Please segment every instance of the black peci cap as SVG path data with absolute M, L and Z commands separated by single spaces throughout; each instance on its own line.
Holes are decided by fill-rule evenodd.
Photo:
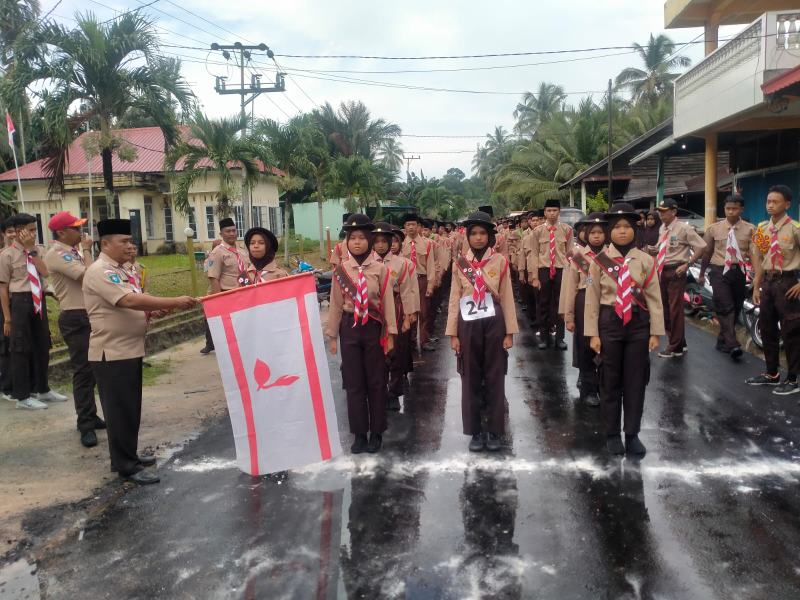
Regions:
M 98 222 L 97 225 L 98 235 L 101 237 L 109 235 L 131 235 L 131 221 L 127 219 L 106 219 Z

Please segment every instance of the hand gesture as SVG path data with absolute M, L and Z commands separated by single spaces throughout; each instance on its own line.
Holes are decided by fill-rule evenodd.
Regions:
M 82 238 L 80 243 L 81 247 L 85 250 L 90 250 L 92 246 L 93 242 L 93 239 L 89 236 L 85 234 L 84 234 Z
M 657 336 L 650 336 L 649 339 L 648 348 L 649 352 L 651 352 L 659 347 L 659 337 Z
M 24 248 L 29 249 L 33 248 L 35 244 L 36 235 L 31 231 L 27 229 L 21 229 L 17 231 L 17 236 L 16 238 Z
M 565 322 L 565 329 L 571 333 L 574 333 L 575 329 L 575 324 L 573 321 Z
M 753 288 L 752 297 L 753 304 L 757 306 L 760 305 L 760 301 L 761 291 L 760 286 L 754 284 Z
M 800 296 L 800 283 L 797 283 L 791 287 L 786 293 L 786 298 L 792 300 L 797 300 Z
M 198 303 L 196 299 L 190 296 L 180 296 L 175 298 L 174 297 L 175 308 L 183 310 L 188 309 L 194 307 Z
M 531 284 L 535 289 L 540 290 L 541 288 L 541 283 L 539 279 L 537 278 L 532 280 Z
M 590 337 L 590 347 L 598 356 L 601 352 L 602 347 L 600 338 L 596 336 Z
M 11 325 L 10 321 L 6 320 L 5 320 L 3 324 L 3 335 L 6 337 L 10 337 L 11 333 Z
M 509 334 L 508 334 L 504 336 L 503 344 L 503 348 L 504 350 L 508 350 L 512 348 L 513 346 L 513 335 Z
M 452 336 L 451 339 L 451 348 L 454 352 L 456 356 L 456 357 L 460 357 L 461 353 L 460 341 L 458 337 L 456 336 Z

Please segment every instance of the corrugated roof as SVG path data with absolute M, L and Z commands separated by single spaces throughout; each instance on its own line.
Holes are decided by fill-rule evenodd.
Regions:
M 800 65 L 783 73 L 767 81 L 761 85 L 762 92 L 766 95 L 774 94 L 800 82 Z
M 133 162 L 124 162 L 115 153 L 112 159 L 113 173 L 159 174 L 164 172 L 164 135 L 159 127 L 138 128 L 117 130 L 113 131 L 137 149 L 137 156 Z M 82 142 L 87 133 L 83 133 L 70 145 L 65 177 L 85 175 L 89 173 L 89 163 L 82 148 Z M 19 167 L 20 180 L 35 180 L 50 179 L 43 172 L 44 160 L 38 160 Z M 102 174 L 102 158 L 96 155 L 91 162 L 91 173 Z M 12 169 L 0 175 L 0 181 L 14 182 L 17 178 L 16 170 Z M 180 126 L 182 135 L 188 138 L 189 126 Z M 281 171 L 273 167 L 269 167 L 271 174 L 282 175 Z M 211 167 L 211 161 L 201 161 L 198 166 Z M 183 159 L 176 164 L 176 170 L 180 171 L 183 167 Z M 266 172 L 267 167 L 262 164 L 262 172 Z M 234 164 L 230 168 L 236 168 Z

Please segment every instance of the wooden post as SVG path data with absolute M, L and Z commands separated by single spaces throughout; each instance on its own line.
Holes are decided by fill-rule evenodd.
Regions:
M 327 259 L 330 263 L 330 258 L 332 254 L 331 236 L 330 231 L 330 227 L 326 227 L 326 233 Z
M 705 139 L 705 225 L 706 229 L 716 221 L 717 203 L 717 190 L 718 184 L 717 175 L 717 153 L 718 141 L 716 133 L 708 133 Z
M 186 241 L 186 247 L 189 260 L 192 293 L 193 297 L 197 297 L 199 294 L 197 282 L 197 277 L 194 253 L 193 236 L 187 236 Z
M 304 240 L 302 235 L 300 235 L 299 238 L 299 247 L 300 259 L 304 261 Z

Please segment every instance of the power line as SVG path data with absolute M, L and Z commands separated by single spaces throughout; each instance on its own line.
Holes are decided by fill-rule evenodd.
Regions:
M 483 139 L 489 134 L 477 135 L 426 135 L 404 134 L 400 134 L 400 137 L 419 138 L 451 139 Z

